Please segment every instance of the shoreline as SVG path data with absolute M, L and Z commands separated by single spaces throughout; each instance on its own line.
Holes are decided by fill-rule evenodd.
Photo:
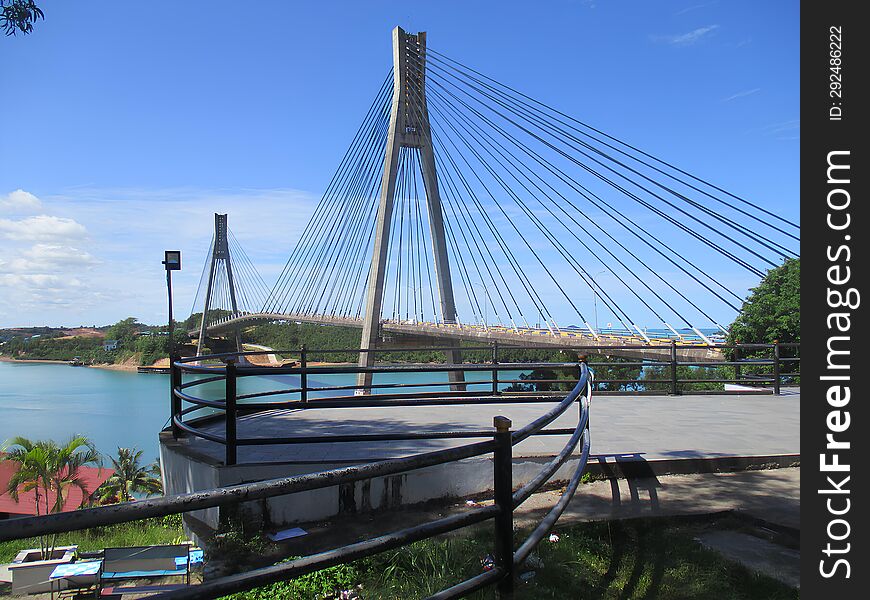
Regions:
M 26 363 L 58 364 L 68 365 L 69 361 L 64 360 L 44 359 L 16 359 L 6 355 L 2 355 L 0 358 L 0 362 L 17 363 L 21 364 Z
M 47 359 L 17 359 L 4 355 L 0 355 L 0 362 L 19 364 L 50 364 L 65 365 L 69 366 L 69 361 L 65 360 Z M 129 371 L 136 372 L 138 365 L 115 364 L 103 363 L 105 364 L 85 365 L 81 365 L 81 367 L 120 371 Z
M 139 366 L 167 367 L 166 359 L 161 359 L 153 365 L 136 365 L 117 363 L 106 363 L 90 365 L 82 365 L 82 367 L 127 372 L 137 372 Z M 47 359 L 16 359 L 6 355 L 0 355 L 0 362 L 4 362 L 22 364 L 50 364 L 65 365 L 69 366 L 69 361 L 65 360 Z M 308 363 L 308 367 L 331 366 L 350 366 L 357 363 L 345 362 L 336 362 L 312 361 Z

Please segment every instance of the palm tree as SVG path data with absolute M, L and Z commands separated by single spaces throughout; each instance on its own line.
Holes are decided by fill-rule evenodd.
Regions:
M 35 442 L 23 437 L 15 437 L 5 443 L 3 460 L 17 463 L 18 467 L 6 486 L 6 492 L 18 503 L 20 493 L 34 491 L 36 500 L 36 515 L 48 514 L 62 511 L 72 489 L 77 487 L 82 493 L 82 505 L 89 500 L 91 494 L 80 472 L 82 467 L 89 465 L 101 466 L 100 456 L 91 441 L 83 436 L 75 435 L 62 446 L 51 440 Z M 54 535 L 50 542 L 40 537 L 40 547 L 43 558 L 48 558 L 54 552 Z
M 47 442 L 33 442 L 26 438 L 18 436 L 7 441 L 3 449 L 4 453 L 3 460 L 17 463 L 18 467 L 10 479 L 4 492 L 9 494 L 16 503 L 19 501 L 19 493 L 35 491 L 37 516 L 41 514 L 40 497 L 40 490 L 49 488 L 50 482 L 50 458 L 49 460 L 50 450 Z M 48 494 L 43 494 L 46 499 L 45 513 L 49 511 Z
M 55 492 L 55 502 L 52 512 L 58 512 L 62 510 L 72 488 L 78 488 L 82 494 L 82 506 L 89 501 L 92 493 L 97 490 L 89 491 L 85 482 L 80 475 L 80 468 L 89 465 L 103 466 L 101 456 L 91 441 L 82 436 L 74 436 L 66 445 L 58 447 L 55 459 L 55 467 L 52 473 L 53 488 Z
M 163 493 L 161 479 L 155 475 L 154 465 L 143 466 L 140 461 L 143 451 L 135 449 L 118 447 L 118 459 L 109 457 L 113 464 L 114 474 L 105 481 L 101 488 L 100 502 L 109 502 L 113 499 L 123 502 L 131 501 L 135 492 L 151 495 Z

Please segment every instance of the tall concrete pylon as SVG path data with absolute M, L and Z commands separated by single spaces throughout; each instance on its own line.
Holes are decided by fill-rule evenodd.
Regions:
M 203 309 L 199 337 L 197 347 L 197 355 L 201 355 L 205 337 L 206 327 L 206 318 L 210 307 L 215 277 L 221 266 L 225 269 L 232 311 L 234 315 L 238 313 L 234 282 L 228 240 L 227 214 L 214 214 L 215 222 L 214 241 L 210 265 L 208 282 Z M 237 329 L 235 333 L 237 350 L 241 352 L 241 345 Z
M 426 197 L 435 269 L 443 321 L 447 323 L 456 323 L 456 313 L 443 220 L 443 216 L 426 99 L 425 77 L 426 69 L 426 33 L 409 34 L 397 26 L 392 32 L 394 71 L 394 90 L 386 148 L 370 275 L 367 288 L 366 307 L 361 340 L 360 366 L 372 366 L 375 359 L 374 353 L 364 351 L 377 346 L 388 257 L 390 230 L 395 194 L 399 152 L 401 147 L 418 148 Z M 372 373 L 359 373 L 357 385 L 366 386 L 372 383 Z M 462 372 L 450 372 L 449 379 L 453 384 L 464 381 Z M 458 363 L 458 353 L 450 351 L 447 357 L 448 363 Z

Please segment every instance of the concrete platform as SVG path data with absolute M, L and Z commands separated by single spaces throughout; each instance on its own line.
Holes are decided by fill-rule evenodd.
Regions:
M 594 396 L 591 415 L 592 452 L 600 455 L 635 454 L 646 460 L 794 454 L 799 454 L 800 389 L 786 389 L 781 396 L 764 395 Z M 241 417 L 238 422 L 238 437 L 263 438 L 298 435 L 384 433 L 419 431 L 467 431 L 490 428 L 495 415 L 507 416 L 518 429 L 552 408 L 550 403 L 478 405 L 474 406 L 279 410 Z M 469 443 L 470 439 L 457 439 L 238 447 L 238 463 L 357 463 L 404 456 Z M 565 443 L 564 436 L 540 436 L 525 441 L 514 448 L 514 456 L 553 456 Z M 219 462 L 224 458 L 224 447 L 203 439 L 185 440 L 185 449 Z M 570 409 L 552 427 L 575 427 L 577 420 L 577 409 Z M 223 436 L 223 421 L 216 421 L 203 429 Z
M 593 463 L 627 461 L 645 463 L 719 460 L 798 455 L 800 394 L 795 388 L 780 396 L 759 395 L 603 396 L 593 398 L 591 421 Z M 168 493 L 178 493 L 290 475 L 296 475 L 465 444 L 472 439 L 338 443 L 240 447 L 236 466 L 223 466 L 224 446 L 201 439 L 183 438 L 174 442 L 168 434 L 161 437 L 161 454 Z M 246 508 L 248 517 L 272 525 L 318 520 L 342 514 L 397 507 L 435 499 L 472 496 L 491 489 L 492 466 L 488 455 L 390 477 L 268 500 Z M 550 402 L 475 406 L 277 410 L 241 417 L 238 424 L 238 437 L 270 438 L 274 436 L 432 431 L 466 431 L 490 428 L 494 414 L 510 417 L 517 429 L 549 410 Z M 542 436 L 527 440 L 514 448 L 514 485 L 519 486 L 532 478 L 544 462 L 563 447 L 566 436 Z M 196 513 L 193 517 L 210 527 L 216 527 L 220 517 L 216 508 Z M 574 407 L 556 421 L 555 427 L 575 427 L 578 414 Z M 556 480 L 569 478 L 576 464 L 571 459 L 554 475 Z M 219 419 L 205 427 L 222 436 L 223 424 Z M 694 465 L 687 469 L 662 472 L 693 472 Z

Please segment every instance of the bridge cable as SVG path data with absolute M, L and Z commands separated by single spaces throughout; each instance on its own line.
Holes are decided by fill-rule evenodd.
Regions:
M 427 59 L 432 59 L 462 74 L 461 71 L 447 62 L 453 63 L 509 91 L 518 96 L 611 140 L 677 172 L 726 195 L 750 207 L 799 230 L 799 225 L 763 208 L 759 205 L 744 199 L 705 180 L 683 170 L 670 163 L 617 138 L 529 96 L 505 84 L 499 82 L 427 46 Z M 571 128 L 580 134 L 595 140 L 649 167 L 657 170 L 661 173 L 691 188 L 690 184 L 639 159 L 595 137 L 560 120 L 556 121 Z M 721 199 L 699 189 L 692 188 L 723 204 Z M 515 102 L 528 106 L 527 102 L 511 97 Z M 770 223 L 754 217 L 759 222 L 768 226 L 773 227 Z M 464 73 L 466 77 L 479 81 L 468 74 Z M 501 92 L 503 96 L 510 97 L 506 93 Z M 790 235 L 783 231 L 777 228 L 782 233 Z
M 785 258 L 795 255 L 789 249 L 753 231 L 735 223 L 710 209 L 669 187 L 654 180 L 633 168 L 585 142 L 574 137 L 569 138 L 574 140 L 589 150 L 637 175 L 659 187 L 739 233 Z M 494 101 L 521 118 L 525 118 L 544 132 L 558 139 L 551 127 L 544 127 L 539 122 L 544 120 L 536 115 L 525 114 L 518 112 L 516 108 L 487 94 L 479 89 L 469 86 L 489 99 Z M 601 162 L 586 154 L 575 146 L 568 144 L 571 148 L 580 152 L 600 165 L 659 199 L 680 210 L 665 199 Z M 762 255 L 756 255 L 760 258 L 766 260 Z M 556 131 L 565 131 L 556 127 Z M 709 229 L 714 230 L 708 224 Z
M 697 233 L 656 207 L 580 161 L 498 111 L 490 108 L 494 113 L 585 170 L 599 179 L 685 232 L 758 276 L 763 276 L 763 272 L 712 241 Z M 729 236 L 713 229 L 716 233 L 774 266 L 775 264 L 744 246 Z M 697 221 L 709 229 L 709 226 L 700 221 L 692 215 L 674 206 L 680 212 Z M 589 158 L 584 152 L 580 153 Z M 665 202 L 673 207 L 672 203 Z M 654 194 L 650 194 L 657 197 L 661 198 Z
M 353 157 L 361 146 L 371 125 L 378 117 L 378 112 L 384 103 L 390 101 L 392 73 L 391 71 L 382 84 L 380 89 L 326 189 L 312 216 L 306 225 L 278 280 L 264 306 L 264 312 L 279 311 L 281 305 L 286 306 L 287 299 L 298 282 L 297 273 L 291 271 L 292 266 L 304 262 L 312 247 L 309 240 L 318 240 L 326 225 L 335 212 L 329 208 L 340 201 L 340 194 L 335 193 L 337 189 L 343 188 Z
M 555 323 L 549 310 L 547 309 L 534 286 L 519 266 L 518 262 L 493 223 L 475 194 L 469 194 L 477 206 L 479 211 L 495 236 L 505 255 L 518 277 L 527 293 L 542 316 L 546 314 L 550 322 Z M 468 160 L 451 138 L 446 138 L 450 143 L 481 185 L 483 189 L 495 204 L 507 221 L 521 237 L 524 243 L 550 277 L 555 283 L 555 279 L 528 241 L 519 231 L 516 226 L 481 179 Z M 445 152 L 446 157 L 455 165 L 449 152 Z M 433 133 L 433 136 L 437 141 L 440 135 Z M 457 171 L 460 178 L 464 180 L 463 176 Z
M 547 126 L 542 128 L 555 137 L 554 130 L 560 133 L 565 137 L 582 145 L 608 159 L 613 161 L 627 169 L 631 170 L 699 209 L 708 210 L 702 205 L 671 189 L 649 178 L 577 137 L 554 123 L 562 124 L 583 135 L 619 153 L 708 197 L 742 214 L 795 240 L 800 241 L 798 237 L 736 206 L 731 202 L 727 202 L 638 158 L 594 136 L 573 127 L 561 120 L 536 110 L 527 103 L 508 94 L 444 62 L 443 66 L 483 86 L 507 100 L 509 105 L 501 104 L 512 109 L 518 106 L 522 108 L 525 118 L 534 118 L 539 121 L 543 121 Z M 793 251 L 760 235 L 753 230 L 741 229 L 744 234 L 749 233 L 760 237 L 777 246 L 793 257 Z M 475 89 L 480 89 L 465 82 L 461 82 Z M 435 64 L 431 65 L 437 69 L 439 65 Z M 495 100 L 492 96 L 485 94 L 489 98 Z
M 540 165 L 604 212 L 617 224 L 689 276 L 735 310 L 740 310 L 735 306 L 727 301 L 679 264 L 639 234 L 644 229 L 620 211 L 595 194 L 559 168 L 552 165 L 531 149 L 506 133 L 485 116 L 449 91 L 444 90 L 452 97 L 474 113 L 497 131 L 508 141 L 534 160 Z M 539 175 L 530 170 L 539 179 L 603 233 L 628 252 L 626 248 L 595 220 L 589 217 L 575 204 Z M 741 303 L 742 299 L 716 279 L 675 253 L 676 257 L 680 259 Z M 559 205 L 560 210 L 573 220 L 572 216 Z M 623 220 L 615 218 L 610 211 L 619 215 Z M 633 225 L 634 229 L 627 227 L 625 221 Z M 656 239 L 665 249 L 673 251 Z M 433 94 L 440 97 L 439 93 L 433 88 Z M 599 203 L 606 205 L 607 209 L 603 208 Z M 517 164 L 524 164 L 520 160 Z M 596 242 L 600 244 L 596 237 Z
M 347 168 L 339 186 L 333 190 L 330 200 L 334 200 L 335 208 L 329 211 L 329 217 L 320 226 L 309 251 L 298 264 L 295 280 L 296 284 L 289 289 L 282 302 L 285 307 L 289 304 L 296 312 L 304 312 L 307 299 L 312 295 L 312 286 L 320 282 L 318 275 L 318 265 L 323 265 L 324 255 L 332 240 L 336 239 L 336 229 L 344 219 L 335 219 L 336 214 L 340 215 L 348 212 L 347 202 L 342 202 L 358 188 L 365 175 L 365 166 L 375 158 L 378 134 L 378 111 L 375 111 L 368 130 L 360 139 L 365 142 L 365 146 L 358 146 L 365 160 L 356 162 L 356 168 Z M 383 105 L 380 110 L 380 119 L 382 122 L 383 112 L 389 99 L 386 94 L 381 101 Z M 308 272 L 307 278 L 300 275 Z
M 450 154 L 446 150 L 442 153 L 437 151 L 437 148 L 442 147 L 438 140 L 438 135 L 433 132 L 430 140 L 437 162 L 441 154 L 446 156 L 455 173 L 459 177 L 470 196 L 474 200 L 477 210 L 483 217 L 496 242 L 499 246 L 521 283 L 535 306 L 537 311 L 542 315 L 546 308 L 539 304 L 536 300 L 532 291 L 533 287 L 519 267 L 517 261 L 507 249 L 507 245 L 495 226 L 482 207 L 482 205 L 458 167 Z M 520 307 L 513 295 L 511 286 L 508 285 L 499 269 L 498 272 L 507 291 L 525 324 L 528 328 L 528 325 Z M 474 220 L 465 219 L 466 225 L 470 222 L 481 239 L 484 239 Z M 506 305 L 504 305 L 513 326 L 516 327 L 509 310 Z M 452 178 L 448 169 L 441 169 L 447 175 L 448 180 L 452 182 Z M 492 262 L 496 263 L 495 259 L 489 251 L 488 246 L 485 246 Z M 461 202 L 461 195 L 457 193 L 455 199 Z M 461 263 L 461 256 L 457 256 L 457 262 Z M 417 106 L 418 115 L 422 119 L 419 110 L 419 106 Z M 459 212 L 464 216 L 467 211 L 467 210 Z M 424 135 L 428 136 L 430 132 L 424 131 Z M 418 103 L 421 102 L 418 95 Z M 496 286 L 497 291 L 500 289 Z M 492 281 L 495 284 L 494 278 Z
M 292 252 L 269 297 L 264 305 L 263 312 L 278 311 L 277 307 L 284 301 L 277 302 L 277 296 L 285 297 L 288 286 L 296 279 L 288 275 L 291 265 L 295 263 L 298 256 L 306 247 L 306 242 L 314 230 L 313 225 L 319 223 L 328 212 L 326 208 L 329 204 L 328 200 L 331 196 L 332 191 L 342 179 L 350 158 L 367 128 L 367 124 L 376 112 L 379 101 L 388 89 L 389 77 L 383 83 L 380 91 L 373 102 L 365 118 L 362 122 L 344 156 L 326 189 L 312 216 L 309 220 Z
M 633 320 L 618 306 L 601 286 L 597 284 L 588 272 L 580 265 L 578 261 L 572 259 L 566 248 L 549 233 L 537 217 L 526 207 L 522 203 L 503 183 L 503 187 L 513 196 L 514 201 L 523 212 L 537 225 L 539 229 L 587 285 L 594 288 L 597 287 L 604 297 L 603 300 L 606 306 L 622 321 L 622 317 L 619 317 L 620 312 L 626 320 L 631 321 Z M 515 180 L 553 216 L 555 216 L 526 185 L 515 176 L 512 172 L 508 171 Z M 491 137 L 475 125 L 477 135 L 471 132 L 472 139 L 476 139 L 480 136 L 487 140 L 488 144 L 492 145 Z M 594 256 L 596 256 L 586 244 L 569 228 L 562 223 L 570 234 Z M 608 265 L 599 259 L 599 261 L 628 289 L 634 293 L 631 287 L 626 284 Z M 500 155 L 506 162 L 501 162 L 502 166 L 509 164 L 514 167 L 517 171 L 522 173 L 510 159 L 503 153 L 499 152 Z M 463 118 L 470 127 L 474 125 L 463 116 L 453 107 L 450 108 L 455 114 Z M 484 148 L 488 154 L 498 161 L 497 157 L 493 154 L 491 150 Z M 435 103 L 431 104 L 440 113 L 444 111 Z M 648 309 L 661 318 L 651 306 L 647 305 Z M 623 322 L 626 329 L 632 330 L 629 325 Z M 637 298 L 646 305 L 646 302 L 639 296 Z
M 386 130 L 380 132 L 376 129 L 373 133 L 369 160 L 360 162 L 359 175 L 356 179 L 352 188 L 347 191 L 346 196 L 352 199 L 348 210 L 340 218 L 343 228 L 337 236 L 328 238 L 324 245 L 331 253 L 327 264 L 331 265 L 328 272 L 319 286 L 321 294 L 311 310 L 315 313 L 319 312 L 322 303 L 324 312 L 332 303 L 332 297 L 337 286 L 340 288 L 347 270 L 346 265 L 349 254 L 346 250 L 353 246 L 356 239 L 360 232 L 360 225 L 366 218 L 366 206 L 371 213 L 371 194 L 368 193 L 377 174 L 377 156 L 381 140 L 386 143 Z M 325 299 L 324 296 L 328 287 L 330 291 Z M 331 285 L 326 285 L 331 281 Z
M 214 238 L 214 233 L 212 235 L 205 261 L 204 261 L 199 282 L 196 293 L 194 296 L 193 303 L 190 313 L 191 316 L 195 314 L 203 284 L 205 280 L 206 273 L 209 271 L 209 267 L 211 262 L 211 258 L 213 254 Z
M 319 240 L 320 244 L 319 252 L 310 273 L 306 288 L 300 299 L 300 312 L 315 314 L 317 306 L 312 306 L 317 291 L 321 289 L 321 297 L 334 270 L 334 259 L 337 255 L 339 245 L 337 241 L 342 240 L 346 241 L 348 229 L 357 219 L 357 215 L 364 204 L 364 199 L 360 191 L 367 176 L 366 174 L 377 146 L 377 133 L 374 129 L 371 134 L 367 153 L 370 159 L 359 161 L 346 190 L 342 191 L 341 196 L 344 200 L 343 208 L 338 210 L 338 214 L 331 227 L 323 237 Z M 330 269 L 328 273 L 320 272 L 326 267 Z
M 494 148 L 499 155 L 506 161 L 501 164 L 510 164 L 528 181 L 533 185 L 549 200 L 588 235 L 588 232 L 583 225 L 576 220 L 547 194 L 520 169 L 515 165 L 522 165 L 515 155 L 505 148 L 504 145 L 498 142 L 490 135 L 459 112 L 455 108 L 451 107 L 456 115 L 466 121 L 469 126 L 473 126 L 478 135 L 473 135 L 474 139 L 485 139 L 490 146 Z M 665 279 L 661 277 L 659 273 L 652 269 L 643 261 L 619 242 L 611 237 L 618 245 L 653 274 L 704 316 L 712 321 L 713 319 Z M 624 268 L 634 276 L 640 283 L 646 287 L 680 318 L 684 320 L 691 327 L 690 323 L 666 301 L 656 294 L 656 292 L 651 288 L 620 260 L 603 244 L 596 238 L 592 238 Z M 523 188 L 539 201 L 542 207 L 561 224 L 565 227 L 565 229 L 593 255 L 597 257 L 585 243 L 561 220 L 521 181 L 511 174 Z M 483 119 L 494 129 L 504 137 L 509 140 L 514 141 L 510 136 L 499 127 L 482 115 L 478 114 L 479 117 Z M 628 289 L 634 293 L 634 290 L 618 275 L 613 270 L 609 265 L 599 259 L 602 264 L 606 268 Z M 531 170 L 523 165 L 527 170 L 558 194 L 558 191 Z M 662 318 L 648 304 L 647 306 L 657 317 Z M 579 209 L 578 212 L 591 222 L 592 220 Z M 440 98 L 440 93 L 433 91 L 433 97 Z M 635 296 L 645 304 L 645 301 L 635 293 Z M 497 160 L 497 157 L 493 155 L 491 151 L 487 152 Z M 723 299 L 719 296 L 723 301 L 728 302 Z M 711 290 L 715 295 L 715 291 Z

